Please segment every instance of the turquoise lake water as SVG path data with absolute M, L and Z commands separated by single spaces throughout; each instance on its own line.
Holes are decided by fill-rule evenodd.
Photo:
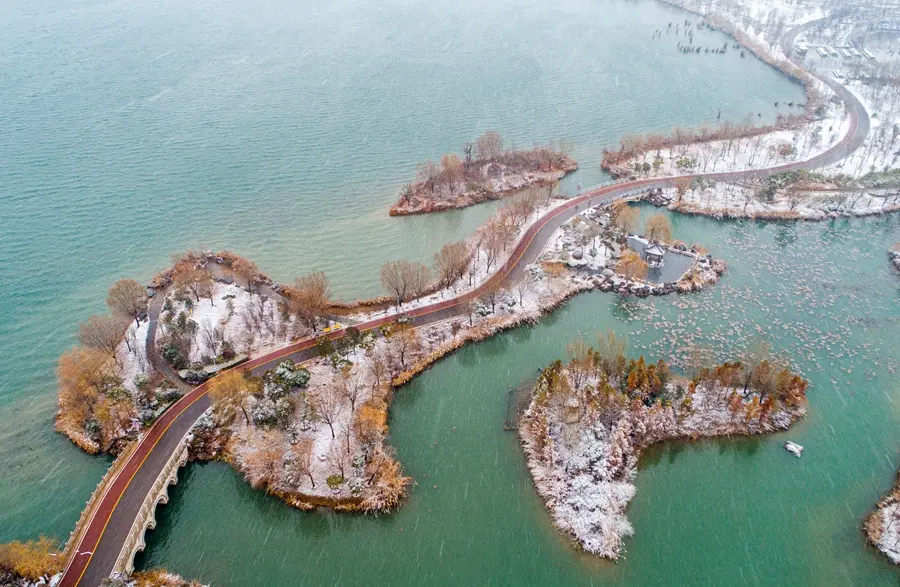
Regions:
M 755 114 L 771 120 L 775 102 L 802 101 L 802 90 L 754 58 L 678 54 L 675 38 L 652 39 L 652 31 L 691 16 L 651 1 L 453 3 L 340 1 L 316 7 L 287 2 L 132 0 L 10 0 L 0 11 L 0 301 L 0 541 L 47 534 L 64 539 L 109 461 L 84 455 L 52 431 L 55 358 L 72 343 L 78 322 L 103 308 L 106 287 L 119 276 L 147 278 L 187 247 L 230 248 L 253 259 L 278 281 L 314 269 L 326 269 L 339 295 L 348 298 L 378 294 L 377 269 L 386 259 L 428 259 L 443 243 L 469 234 L 493 209 L 491 205 L 430 217 L 389 219 L 387 209 L 421 160 L 437 157 L 487 129 L 496 129 L 515 145 L 566 137 L 583 169 L 565 182 L 567 192 L 604 180 L 598 165 L 603 147 L 627 133 Z M 330 584 L 434 584 L 660 583 L 760 584 L 805 582 L 890 584 L 894 574 L 863 544 L 858 529 L 862 515 L 890 484 L 898 448 L 896 356 L 900 355 L 897 279 L 887 268 L 885 250 L 900 237 L 896 218 L 791 226 L 740 224 L 677 217 L 676 235 L 702 241 L 732 266 L 721 286 L 697 296 L 624 303 L 603 294 L 582 295 L 536 328 L 518 330 L 447 359 L 399 393 L 392 414 L 392 441 L 407 471 L 418 480 L 409 502 L 396 515 L 375 519 L 299 513 L 253 491 L 224 465 L 188 466 L 141 564 L 160 565 L 219 585 Z M 821 347 L 800 362 L 814 382 L 811 414 L 790 437 L 812 447 L 800 461 L 785 459 L 780 438 L 662 448 L 645 458 L 630 516 L 637 530 L 625 560 L 614 566 L 579 555 L 553 531 L 533 490 L 514 435 L 503 431 L 508 389 L 557 356 L 574 331 L 614 327 L 655 357 L 668 355 L 652 326 L 680 314 L 707 344 L 723 344 L 718 336 L 774 327 L 774 319 L 797 324 L 802 337 L 834 331 L 848 349 L 871 345 L 833 385 L 831 371 L 848 359 Z M 791 350 L 792 332 L 775 330 L 770 334 Z M 722 45 L 724 36 L 709 34 L 709 45 Z M 778 252 L 789 256 L 783 267 L 772 261 Z

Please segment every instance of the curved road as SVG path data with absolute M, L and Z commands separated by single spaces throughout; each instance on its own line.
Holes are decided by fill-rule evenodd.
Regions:
M 210 405 L 207 382 L 193 389 L 186 386 L 154 352 L 148 352 L 155 367 L 188 392 L 165 412 L 144 434 L 137 447 L 108 484 L 74 547 L 59 587 L 95 587 L 111 574 L 116 560 L 146 496 L 175 447 Z M 422 326 L 465 313 L 468 302 L 479 297 L 497 282 L 513 282 L 519 278 L 525 266 L 536 261 L 550 235 L 580 211 L 590 207 L 608 203 L 637 191 L 675 186 L 676 177 L 633 180 L 599 187 L 572 199 L 550 212 L 527 230 L 515 247 L 508 261 L 480 287 L 457 297 L 413 310 L 408 313 L 416 326 Z M 851 126 L 844 138 L 826 151 L 804 162 L 791 163 L 763 170 L 699 174 L 682 177 L 704 178 L 720 181 L 733 181 L 749 177 L 764 177 L 790 170 L 817 168 L 839 161 L 861 145 L 869 130 L 869 119 L 865 109 L 854 95 L 831 79 L 817 76 L 837 93 L 851 110 Z M 315 339 L 309 338 L 255 359 L 238 367 L 260 373 L 287 357 L 300 362 L 316 355 Z M 150 349 L 162 298 L 161 293 L 151 304 L 151 320 L 147 342 Z M 392 322 L 395 316 L 386 316 L 357 325 L 358 330 L 367 331 Z M 813 21 L 788 32 L 785 37 L 792 44 L 797 34 L 820 21 Z M 343 329 L 327 334 L 332 340 L 344 335 Z

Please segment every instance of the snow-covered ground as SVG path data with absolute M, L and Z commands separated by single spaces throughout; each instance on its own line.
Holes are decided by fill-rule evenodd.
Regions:
M 900 194 L 898 190 L 866 189 L 821 191 L 813 189 L 783 190 L 776 191 L 771 201 L 762 200 L 759 195 L 759 186 L 748 184 L 718 183 L 688 189 L 680 199 L 675 188 L 663 189 L 662 199 L 669 201 L 668 209 L 680 212 L 730 218 L 787 219 L 821 220 L 843 216 L 864 216 L 900 210 Z
M 849 129 L 851 121 L 844 105 L 828 104 L 826 112 L 822 119 L 791 130 L 781 130 L 770 133 L 728 141 L 716 141 L 676 146 L 671 149 L 647 152 L 633 161 L 639 164 L 648 164 L 652 170 L 655 162 L 658 168 L 648 172 L 646 176 L 676 176 L 690 174 L 761 169 L 798 161 L 805 161 L 829 149 L 843 137 Z
M 536 393 L 522 419 L 519 428 L 529 467 L 539 493 L 544 499 L 557 527 L 573 537 L 586 551 L 616 560 L 624 550 L 623 539 L 635 533 L 626 516 L 626 508 L 636 491 L 633 483 L 641 450 L 654 443 L 679 438 L 692 438 L 740 434 L 760 434 L 786 429 L 806 412 L 803 407 L 789 408 L 778 405 L 765 419 L 744 418 L 744 410 L 758 402 L 758 395 L 752 394 L 735 405 L 729 389 L 711 389 L 704 383 L 671 406 L 656 404 L 648 407 L 639 401 L 618 406 L 614 403 L 601 397 L 588 401 L 578 393 L 571 394 L 572 385 L 568 370 L 562 373 L 569 381 L 569 394 L 559 397 L 563 391 Z
M 547 261 L 557 261 L 565 263 L 570 267 L 586 269 L 593 272 L 598 272 L 610 266 L 615 254 L 615 247 L 611 247 L 602 237 L 598 229 L 599 225 L 585 215 L 586 214 L 579 214 L 556 230 L 547 241 L 540 258 Z M 591 210 L 596 213 L 597 208 Z M 607 218 L 606 225 L 610 224 Z
M 201 297 L 199 301 L 193 300 L 193 308 L 188 308 L 185 302 L 176 300 L 174 292 L 169 294 L 172 310 L 163 312 L 160 318 L 160 325 L 157 340 L 172 330 L 166 324 L 166 313 L 174 317 L 183 311 L 196 325 L 196 329 L 191 336 L 189 362 L 207 362 L 220 354 L 222 342 L 229 342 L 236 353 L 254 354 L 272 350 L 309 333 L 308 329 L 292 317 L 286 318 L 280 310 L 276 299 L 256 294 L 251 295 L 247 290 L 235 284 L 225 284 L 216 282 L 211 298 Z
M 823 168 L 824 172 L 832 174 L 844 174 L 857 178 L 871 172 L 880 172 L 897 168 L 900 161 L 900 91 L 889 86 L 875 86 L 864 84 L 858 81 L 843 81 L 844 86 L 857 97 L 869 113 L 871 127 L 864 143 L 846 158 L 836 163 Z
M 225 448 L 235 466 L 255 487 L 265 487 L 297 505 L 354 499 L 363 500 L 361 509 L 382 509 L 379 504 L 397 505 L 384 497 L 402 477 L 382 438 L 372 447 L 366 448 L 359 434 L 360 411 L 365 404 L 387 410 L 390 395 L 387 390 L 388 381 L 406 381 L 446 354 L 472 341 L 485 338 L 500 330 L 525 322 L 533 322 L 573 293 L 593 287 L 589 282 L 567 275 L 550 276 L 535 265 L 527 270 L 526 286 L 496 295 L 493 310 L 488 297 L 473 305 L 470 315 L 463 315 L 406 332 L 395 331 L 390 337 L 369 338 L 365 344 L 342 356 L 343 363 L 334 366 L 337 356 L 316 358 L 304 364 L 310 374 L 308 387 L 290 395 L 294 408 L 289 422 L 276 425 L 248 424 L 239 413 L 226 424 L 231 437 Z M 295 475 L 286 464 L 297 450 L 310 450 L 309 475 Z M 354 408 L 348 396 L 335 392 L 342 380 L 360 389 Z M 248 399 L 247 409 L 252 421 L 266 396 Z M 387 461 L 388 480 L 384 481 L 375 474 L 380 471 L 379 458 Z M 328 478 L 339 475 L 345 479 L 335 486 L 329 486 Z M 381 364 L 380 386 L 376 376 Z
M 882 499 L 865 524 L 865 530 L 870 541 L 895 564 L 900 565 L 900 475 L 898 481 L 891 494 Z
M 138 328 L 132 321 L 126 332 L 123 340 L 119 345 L 117 351 L 117 364 L 120 376 L 126 389 L 134 395 L 137 391 L 137 387 L 135 383 L 138 378 L 150 378 L 152 367 L 148 360 L 146 352 L 146 339 L 150 321 L 144 320 Z
M 670 4 L 704 15 L 718 15 L 729 20 L 776 55 L 783 55 L 779 43 L 782 33 L 792 27 L 824 16 L 829 12 L 823 0 L 800 0 L 793 2 L 782 0 L 665 0 Z
M 432 304 L 461 295 L 476 288 L 483 283 L 501 267 L 506 263 L 524 233 L 540 219 L 553 210 L 569 201 L 567 198 L 554 198 L 549 201 L 547 205 L 538 207 L 530 216 L 513 238 L 505 250 L 501 252 L 488 268 L 487 257 L 480 243 L 480 236 L 479 232 L 467 239 L 470 249 L 474 251 L 473 257 L 474 271 L 471 277 L 468 273 L 460 280 L 450 287 L 438 291 L 432 294 L 403 303 L 402 309 L 393 304 L 384 310 L 366 311 L 348 316 L 354 320 L 362 322 L 385 316 L 402 314 L 419 307 Z

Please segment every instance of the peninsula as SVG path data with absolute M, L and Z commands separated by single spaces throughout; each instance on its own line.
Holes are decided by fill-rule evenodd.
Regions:
M 531 402 L 520 421 L 519 432 L 534 482 L 558 528 L 573 537 L 585 551 L 615 560 L 623 553 L 623 540 L 634 532 L 624 513 L 635 493 L 634 480 L 641 451 L 652 444 L 671 440 L 738 435 L 759 435 L 786 429 L 805 414 L 807 381 L 772 361 L 765 346 L 747 353 L 745 360 L 699 369 L 691 378 L 675 376 L 663 359 L 655 363 L 625 358 L 623 341 L 611 332 L 599 335 L 596 348 L 579 338 L 569 346 L 571 361 L 564 365 L 559 360 L 544 368 L 533 390 Z
M 156 504 L 158 486 L 182 449 L 192 458 L 225 460 L 256 486 L 299 508 L 327 506 L 338 510 L 384 512 L 400 505 L 408 483 L 388 444 L 387 414 L 394 392 L 435 361 L 464 345 L 517 325 L 534 322 L 577 292 L 599 289 L 625 296 L 689 292 L 714 282 L 726 267 L 697 244 L 680 243 L 663 221 L 645 221 L 640 235 L 633 208 L 619 201 L 664 195 L 696 181 L 739 182 L 841 161 L 861 145 L 868 131 L 868 114 L 849 92 L 832 89 L 847 118 L 820 149 L 765 149 L 766 157 L 740 167 L 706 166 L 675 142 L 650 162 L 639 148 L 618 163 L 631 165 L 630 180 L 593 187 L 572 198 L 553 198 L 552 185 L 576 167 L 563 145 L 508 152 L 498 134 L 489 132 L 464 149 L 465 159 L 451 155 L 421 167 L 418 182 L 405 187 L 392 216 L 462 207 L 509 195 L 498 213 L 468 239 L 442 247 L 431 266 L 405 259 L 386 263 L 380 273 L 386 296 L 352 303 L 332 302 L 327 279 L 319 271 L 301 277 L 288 287 L 274 283 L 250 261 L 228 252 L 192 252 L 181 257 L 146 288 L 133 280 L 120 280 L 109 292 L 110 314 L 93 317 L 79 332 L 80 345 L 60 359 L 57 428 L 87 451 L 120 454 L 86 509 L 65 552 L 64 586 L 128 570 L 150 519 L 140 503 Z M 733 434 L 760 434 L 785 429 L 805 413 L 806 380 L 766 359 L 726 363 L 679 378 L 664 361 L 627 360 L 609 335 L 594 349 L 582 341 L 573 345 L 573 363 L 545 368 L 520 428 L 535 483 L 559 526 L 592 552 L 615 559 L 630 528 L 624 513 L 634 490 L 630 484 L 641 449 L 664 440 Z M 720 157 L 736 159 L 754 147 L 745 145 Z M 648 279 L 662 265 L 681 270 Z M 76 559 L 75 550 L 92 554 Z

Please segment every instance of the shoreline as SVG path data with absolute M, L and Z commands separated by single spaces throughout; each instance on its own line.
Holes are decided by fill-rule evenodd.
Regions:
M 417 181 L 404 186 L 397 201 L 389 209 L 389 216 L 417 215 L 464 208 L 488 201 L 497 200 L 538 188 L 549 187 L 551 191 L 562 178 L 578 169 L 578 163 L 568 156 L 569 143 L 561 140 L 558 148 L 552 142 L 545 146 L 537 145 L 531 149 L 505 149 L 503 138 L 495 131 L 489 131 L 463 147 L 464 159 L 452 153 L 443 155 L 439 164 L 430 160 L 417 167 Z
M 841 194 L 850 194 L 851 190 L 837 192 L 837 196 L 828 196 L 821 190 L 810 190 L 806 197 L 795 204 L 793 210 L 790 203 L 783 199 L 774 201 L 766 207 L 756 201 L 752 209 L 730 206 L 723 202 L 719 205 L 707 205 L 695 204 L 693 198 L 679 202 L 669 188 L 669 195 L 659 196 L 647 194 L 642 200 L 656 207 L 661 208 L 683 215 L 708 217 L 718 220 L 789 221 L 818 222 L 841 218 L 862 218 L 894 213 L 900 211 L 900 195 L 879 196 L 883 204 L 877 208 L 872 208 L 871 204 L 875 198 L 865 193 L 868 207 L 857 206 L 863 196 L 858 196 L 849 207 L 837 202 Z M 720 203 L 723 198 L 714 195 L 710 198 Z M 700 193 L 695 200 L 702 202 L 704 194 Z M 714 190 L 723 184 L 716 184 L 712 189 Z M 844 197 L 844 203 L 850 198 Z
M 826 103 L 825 97 L 815 85 L 823 83 L 801 67 L 793 63 L 787 55 L 781 57 L 772 54 L 752 40 L 741 28 L 730 21 L 726 16 L 713 13 L 705 14 L 677 0 L 659 0 L 664 4 L 693 15 L 710 28 L 727 36 L 743 49 L 749 51 L 756 57 L 792 81 L 802 86 L 806 94 L 803 115 L 778 116 L 774 123 L 758 126 L 749 124 L 740 130 L 741 123 L 719 123 L 713 126 L 705 124 L 674 128 L 694 135 L 683 139 L 665 133 L 652 135 L 663 142 L 627 153 L 622 161 L 618 156 L 613 164 L 606 157 L 616 152 L 612 151 L 605 152 L 601 168 L 615 178 L 631 177 L 635 174 L 625 163 L 655 150 L 702 144 L 727 139 L 745 139 L 781 131 L 794 130 L 812 122 L 816 119 L 816 110 Z
M 888 494 L 879 501 L 874 509 L 865 519 L 862 528 L 868 542 L 891 562 L 896 565 L 900 565 L 900 471 L 898 471 L 896 482 Z
M 559 277 L 550 279 L 543 291 L 532 291 L 527 294 L 526 308 L 512 304 L 506 311 L 488 312 L 480 319 L 468 327 L 464 325 L 464 316 L 457 315 L 449 333 L 445 333 L 449 338 L 436 344 L 424 345 L 422 352 L 408 368 L 400 369 L 392 375 L 390 390 L 384 393 L 388 400 L 384 410 L 389 410 L 393 392 L 441 359 L 469 343 L 486 339 L 497 333 L 525 324 L 535 323 L 571 297 L 583 291 L 593 290 L 608 291 L 607 285 L 612 282 L 600 276 L 579 275 L 577 271 L 568 269 Z M 238 450 L 243 444 L 229 445 L 230 427 L 217 427 L 204 433 L 194 424 L 194 440 L 191 445 L 191 460 L 221 460 L 243 475 L 255 486 L 250 469 L 241 463 Z M 262 487 L 292 506 L 305 509 L 323 506 L 342 511 L 363 512 L 373 509 L 364 505 L 364 497 L 346 496 L 336 497 L 270 486 L 267 481 Z M 155 279 L 157 306 L 168 303 L 178 270 L 167 270 L 160 273 L 164 278 Z M 622 294 L 646 295 L 668 293 L 676 290 L 649 287 L 623 278 L 620 282 Z M 217 267 L 230 266 L 238 256 L 226 263 L 222 261 L 223 255 L 208 252 L 200 254 L 187 254 L 188 266 L 211 264 Z M 271 288 L 271 280 L 257 271 L 248 282 L 255 283 L 257 288 Z M 549 216 L 568 200 L 558 200 L 547 202 Z M 386 511 L 400 504 L 398 499 L 376 510 Z M 161 361 L 154 341 L 149 355 Z M 679 287 L 678 292 L 683 293 L 698 290 L 702 287 Z M 229 285 L 234 281 L 233 276 L 224 278 L 220 273 L 218 279 Z M 393 321 L 404 316 L 400 312 L 383 318 Z M 307 365 L 322 362 L 322 358 L 313 358 L 303 363 Z M 427 336 L 432 326 L 423 326 L 418 329 Z M 545 219 L 546 213 L 537 210 L 537 219 Z M 388 452 L 387 435 L 380 438 Z M 487 273 L 483 279 L 490 281 L 495 274 Z M 512 260 L 502 256 L 498 264 L 506 258 L 507 266 Z M 531 224 L 526 223 L 522 230 L 527 232 Z M 365 365 L 366 359 L 362 358 L 359 364 L 361 368 Z M 446 320 L 437 326 L 446 329 Z M 175 265 L 183 268 L 184 261 Z M 609 203 L 596 206 L 601 209 Z M 704 282 L 716 282 L 715 278 Z M 279 295 L 269 289 L 271 295 Z M 263 293 L 257 291 L 257 298 Z
M 470 299 L 473 300 L 483 294 L 492 283 L 497 285 L 511 275 L 519 259 L 514 262 L 508 262 L 499 269 L 496 273 L 491 275 L 487 281 L 471 292 L 463 294 L 445 302 L 433 304 L 419 308 L 412 312 L 416 316 L 439 312 L 445 309 L 450 310 L 459 306 Z M 282 351 L 287 355 L 289 350 L 298 353 L 309 349 L 308 341 L 300 341 L 303 343 L 295 343 L 283 348 Z M 580 202 L 589 201 L 593 197 L 599 196 L 604 193 L 604 187 L 595 191 L 590 191 L 586 194 L 575 198 L 572 203 L 577 206 L 576 202 Z M 189 392 L 186 397 L 192 397 L 191 402 L 205 396 L 206 390 L 202 385 Z M 256 366 L 268 364 L 272 362 L 272 352 L 249 362 Z M 548 214 L 542 218 L 542 227 L 548 223 L 555 216 L 557 211 Z M 434 359 L 426 363 L 417 373 L 420 372 L 429 365 L 454 349 L 450 349 Z M 172 419 L 178 418 L 183 411 L 183 408 L 181 413 L 175 410 L 167 411 L 165 415 L 173 417 Z M 379 321 L 373 320 L 370 325 L 367 325 L 367 329 L 372 329 L 378 326 L 374 324 Z M 338 337 L 339 331 L 335 331 L 335 336 L 328 335 L 330 340 Z M 524 235 L 522 239 L 517 245 L 517 249 L 521 247 L 525 239 Z M 533 239 L 539 229 L 530 234 Z M 571 208 L 571 205 L 560 207 L 567 209 Z M 530 244 L 530 240 L 525 245 L 526 249 Z M 284 356 L 280 350 L 277 354 Z M 384 324 L 388 324 L 389 320 L 385 320 Z M 612 188 L 608 191 L 613 192 L 615 188 Z M 176 404 L 183 403 L 179 400 Z M 486 335 L 490 336 L 493 332 Z M 421 308 L 421 312 L 417 311 Z M 175 412 L 174 416 L 171 412 Z
M 629 399 L 621 390 L 621 381 L 588 378 L 586 383 L 576 383 L 576 357 L 566 368 L 558 361 L 545 369 L 534 388 L 531 401 L 519 421 L 519 437 L 535 488 L 553 519 L 554 526 L 572 539 L 585 551 L 615 561 L 624 553 L 624 539 L 635 534 L 625 512 L 636 491 L 633 481 L 637 475 L 639 460 L 644 449 L 659 443 L 731 436 L 758 436 L 787 430 L 806 414 L 806 381 L 796 376 L 783 400 L 773 400 L 769 394 L 761 401 L 759 392 L 742 393 L 739 387 L 733 387 L 737 367 L 727 363 L 718 367 L 712 379 L 691 379 L 665 375 L 660 385 L 662 399 L 649 400 Z M 667 366 L 662 361 L 655 365 L 657 374 L 667 373 Z M 630 364 L 629 369 L 644 370 L 642 356 L 636 366 Z M 628 374 L 629 390 L 633 375 Z M 649 365 L 652 380 L 654 365 Z M 578 369 L 596 368 L 582 365 Z
M 579 169 L 576 163 L 571 169 L 550 171 L 525 179 L 523 183 L 494 190 L 483 189 L 466 191 L 458 194 L 451 201 L 443 200 L 436 202 L 424 199 L 410 205 L 404 205 L 399 201 L 390 208 L 389 213 L 391 217 L 419 215 L 462 209 L 491 201 L 501 200 L 523 192 L 531 188 L 554 188 L 562 178 Z

